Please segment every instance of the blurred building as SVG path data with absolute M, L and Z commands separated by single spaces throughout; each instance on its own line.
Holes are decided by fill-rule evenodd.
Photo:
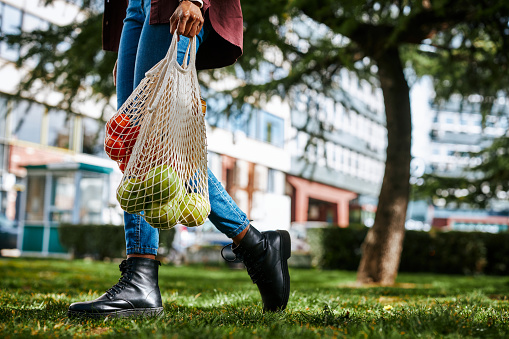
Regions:
M 468 169 L 481 163 L 481 159 L 473 154 L 491 145 L 494 139 L 506 135 L 509 125 L 509 106 L 503 98 L 495 102 L 490 113 L 485 116 L 483 121 L 480 102 L 472 101 L 463 101 L 457 98 L 453 98 L 442 105 L 430 104 L 430 110 L 432 122 L 429 138 L 429 151 L 423 160 L 426 167 L 426 172 L 440 176 L 449 177 L 466 177 L 474 175 Z M 495 209 L 487 210 L 476 210 L 463 206 L 456 206 L 434 205 L 422 202 L 414 203 L 409 217 L 420 222 L 439 228 L 452 230 L 497 232 L 508 230 L 509 203 L 502 201 L 494 202 Z
M 16 97 L 18 84 L 28 69 L 17 69 L 14 63 L 19 59 L 20 47 L 11 48 L 0 39 L 0 213 L 11 220 L 15 220 L 18 228 L 18 249 L 25 253 L 60 254 L 67 253 L 60 245 L 58 230 L 60 223 L 81 223 L 85 224 L 122 223 L 121 211 L 114 202 L 115 183 L 122 177 L 115 163 L 106 158 L 103 150 L 104 126 L 99 120 L 94 107 L 86 111 L 69 113 L 53 108 L 58 95 L 49 91 L 40 94 L 36 102 Z M 58 0 L 47 6 L 37 0 L 18 1 L 10 0 L 0 0 L 0 35 L 10 34 L 47 28 L 49 24 L 64 25 L 81 19 L 78 7 L 66 1 Z
M 479 103 L 465 103 L 459 100 L 452 100 L 442 105 L 431 105 L 432 118 L 433 122 L 431 126 L 430 137 L 430 153 L 427 163 L 432 174 L 444 176 L 460 176 L 465 175 L 465 169 L 480 164 L 482 160 L 471 155 L 491 145 L 494 139 L 503 135 L 508 131 L 509 106 L 495 104 L 491 113 L 485 117 L 484 127 Z
M 381 90 L 360 79 L 344 69 L 337 80 L 341 91 L 334 97 L 326 97 L 317 93 L 309 93 L 314 99 L 310 103 L 308 96 L 303 96 L 292 115 L 289 140 L 291 156 L 291 165 L 287 178 L 292 198 L 292 221 L 299 222 L 314 221 L 331 223 L 346 227 L 350 221 L 361 222 L 369 226 L 373 224 L 375 212 L 385 166 L 385 154 L 387 143 L 387 134 L 383 101 Z
M 291 165 L 286 138 L 289 123 L 290 113 L 288 105 L 276 99 L 265 105 L 263 109 L 254 109 L 227 117 L 224 113 L 224 102 L 215 96 L 208 99 L 207 122 L 208 164 L 212 172 L 221 182 L 227 191 L 256 227 L 262 230 L 275 229 L 290 229 L 290 199 L 285 190 L 285 179 Z
M 290 229 L 292 224 L 325 223 L 347 226 L 350 220 L 372 222 L 384 169 L 386 133 L 381 92 L 344 71 L 338 79 L 338 85 L 344 90 L 335 98 L 319 97 L 318 106 L 310 111 L 303 100 L 293 112 L 288 103 L 275 98 L 258 109 L 227 117 L 222 102 L 212 96 L 208 101 L 207 126 L 209 167 L 255 226 L 260 229 Z M 115 162 L 108 159 L 103 149 L 104 127 L 99 118 L 100 109 L 88 104 L 80 111 L 69 113 L 54 109 L 55 93 L 45 93 L 33 101 L 16 98 L 17 86 L 27 69 L 16 69 L 14 63 L 19 57 L 19 49 L 9 47 L 0 40 L 0 212 L 18 224 L 18 249 L 25 254 L 66 254 L 58 239 L 58 228 L 61 223 L 104 224 L 122 224 L 122 212 L 115 200 L 115 191 L 121 175 Z M 47 8 L 38 0 L 0 0 L 0 35 L 48 27 L 49 23 L 64 25 L 80 19 L 78 8 L 67 1 L 56 0 Z M 208 223 L 205 227 L 188 229 L 201 234 L 195 238 L 214 243 L 229 241 Z M 320 140 L 307 145 L 315 130 L 302 128 L 307 115 L 314 121 L 326 124 L 330 127 Z

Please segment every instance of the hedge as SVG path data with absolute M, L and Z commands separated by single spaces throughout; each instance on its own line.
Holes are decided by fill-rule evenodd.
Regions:
M 400 272 L 427 272 L 471 275 L 476 274 L 504 275 L 509 274 L 509 233 L 503 233 L 459 232 L 455 231 L 443 232 L 434 231 L 430 232 L 412 231 L 406 231 L 400 265 Z M 362 253 L 361 246 L 368 229 L 364 227 L 351 227 L 347 228 L 329 227 L 327 228 L 308 229 L 308 240 L 311 248 L 312 262 L 315 266 L 325 269 L 357 270 Z
M 114 258 L 118 258 L 125 257 L 125 250 L 126 246 L 124 230 L 124 226 L 108 225 L 85 225 L 63 224 L 59 227 L 59 236 L 62 246 L 71 252 L 74 257 L 81 258 L 85 256 L 90 256 L 95 259 Z M 160 247 L 170 248 L 174 237 L 175 229 L 165 230 L 160 232 Z

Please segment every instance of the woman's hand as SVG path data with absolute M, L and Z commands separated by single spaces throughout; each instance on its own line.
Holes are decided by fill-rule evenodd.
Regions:
M 186 1 L 182 1 L 173 14 L 170 19 L 170 30 L 171 34 L 177 33 L 178 35 L 182 35 L 186 37 L 191 38 L 197 35 L 201 30 L 203 26 L 204 21 L 203 16 L 199 7 L 195 4 L 190 1 L 184 0 Z

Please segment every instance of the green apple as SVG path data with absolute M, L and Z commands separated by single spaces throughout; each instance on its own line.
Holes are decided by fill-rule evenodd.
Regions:
M 144 182 L 147 195 L 151 201 L 163 203 L 164 202 L 176 200 L 178 202 L 185 193 L 184 184 L 172 167 L 165 165 L 159 165 L 148 172 L 146 181 Z
M 123 210 L 131 214 L 140 212 L 144 209 L 145 201 L 145 192 L 143 188 L 143 183 L 140 179 L 134 178 L 130 178 L 123 181 L 117 190 L 117 200 Z
M 190 227 L 198 226 L 203 224 L 210 213 L 211 209 L 210 204 L 204 196 L 195 192 L 190 194 L 186 194 L 180 202 L 179 208 L 181 215 L 181 221 L 183 225 Z
M 156 228 L 168 229 L 171 228 L 177 224 L 178 220 L 179 213 L 178 204 L 170 202 L 163 203 L 155 202 L 150 203 L 145 211 L 144 217 L 147 222 L 152 226 Z

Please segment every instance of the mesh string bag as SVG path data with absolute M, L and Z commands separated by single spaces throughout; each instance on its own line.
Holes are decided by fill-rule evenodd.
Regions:
M 146 75 L 117 112 L 113 116 L 106 124 L 106 130 L 104 144 L 105 151 L 110 158 L 118 163 L 120 170 L 124 172 L 139 134 L 142 123 L 148 112 L 149 98 L 153 96 L 158 82 L 162 73 L 167 65 L 167 59 L 166 57 L 146 73 Z
M 152 91 L 146 96 L 138 95 L 133 101 L 132 107 L 136 106 L 135 111 L 143 111 L 136 120 L 139 131 L 127 162 L 122 180 L 117 190 L 117 198 L 121 206 L 125 211 L 142 215 L 151 226 L 167 230 L 178 224 L 189 226 L 198 226 L 204 223 L 210 212 L 210 204 L 208 194 L 208 185 L 205 118 L 200 97 L 200 91 L 195 64 L 196 48 L 196 38 L 190 39 L 182 67 L 176 60 L 177 39 L 173 39 L 166 57 L 160 62 L 160 70 L 146 75 L 151 78 L 148 83 L 157 79 Z M 133 103 L 139 100 L 145 101 Z

